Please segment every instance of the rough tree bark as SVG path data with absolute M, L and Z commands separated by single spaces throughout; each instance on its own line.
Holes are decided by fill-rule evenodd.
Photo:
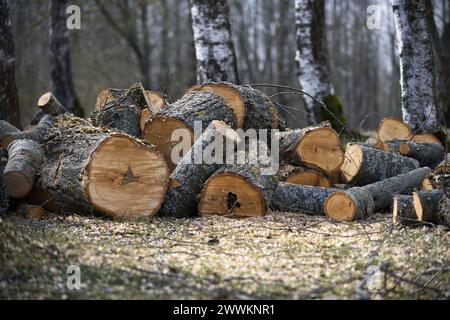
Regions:
M 317 98 L 323 100 L 327 97 L 333 95 L 334 89 L 331 81 L 326 40 L 325 23 L 325 7 L 324 0 L 295 0 L 296 34 L 296 39 L 297 45 L 296 60 L 298 67 L 298 77 L 300 84 L 305 91 Z M 320 122 L 322 118 L 320 106 L 309 98 L 305 97 L 305 102 L 307 110 L 310 115 L 307 120 L 310 125 Z
M 396 29 L 398 48 L 400 56 L 402 103 L 402 111 L 404 121 L 411 126 L 414 131 L 419 130 L 430 132 L 439 132 L 439 114 L 436 103 L 434 65 L 433 54 L 425 14 L 426 9 L 425 0 L 391 0 L 394 14 L 394 18 Z
M 18 98 L 15 77 L 15 57 L 13 36 L 11 30 L 11 22 L 9 14 L 8 0 L 0 0 L 0 119 L 4 119 L 15 126 L 21 129 L 20 120 L 19 100 Z
M 236 55 L 231 35 L 231 28 L 229 18 L 229 11 L 228 0 L 191 0 L 191 12 L 197 62 L 197 79 L 199 84 L 211 81 L 226 81 L 234 83 L 239 83 Z
M 3 174 L 2 174 L 7 162 L 7 154 L 5 150 L 0 148 L 0 200 L 0 215 L 4 214 L 7 211 L 8 207 L 9 201 L 7 193 L 5 189 L 4 182 Z
M 67 0 L 50 0 L 50 25 L 49 29 L 50 41 L 50 60 L 51 82 L 54 94 L 58 99 L 68 110 L 79 113 L 81 109 L 79 105 L 79 101 L 76 95 L 72 72 L 70 53 L 69 31 L 66 25 L 66 18 Z

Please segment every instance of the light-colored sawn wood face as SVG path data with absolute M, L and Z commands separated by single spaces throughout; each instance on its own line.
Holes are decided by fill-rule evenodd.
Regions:
M 347 194 L 343 192 L 337 192 L 328 197 L 325 202 L 324 209 L 326 215 L 331 218 L 338 221 L 352 221 L 355 216 L 357 208 L 352 198 Z
M 330 181 L 324 176 L 321 175 L 312 171 L 305 171 L 307 172 L 303 172 L 295 173 L 288 177 L 286 180 L 287 183 L 309 186 L 318 186 L 327 188 L 331 187 Z
M 182 121 L 177 119 L 171 118 L 166 118 L 158 117 L 147 123 L 143 133 L 143 138 L 152 144 L 155 145 L 164 157 L 171 173 L 175 169 L 176 165 L 172 161 L 172 151 L 175 146 L 181 142 L 179 141 L 172 141 L 172 134 L 175 130 L 180 129 L 185 129 L 187 134 L 189 133 L 191 140 L 190 146 L 192 146 L 194 142 L 194 134 L 193 129 Z
M 344 162 L 341 168 L 342 175 L 347 182 L 351 182 L 358 173 L 361 167 L 363 159 L 363 152 L 359 146 L 355 145 L 347 145 L 346 149 Z
M 134 141 L 128 137 L 114 136 L 105 140 L 93 154 L 87 167 L 86 194 L 94 207 L 98 210 L 117 218 L 124 218 L 133 220 L 142 217 L 152 216 L 158 211 L 164 198 L 168 182 L 168 168 L 161 155 L 147 147 Z
M 405 124 L 402 120 L 392 117 L 388 117 L 383 119 L 380 123 L 377 133 L 377 137 L 379 141 L 383 142 L 393 140 L 407 140 L 408 137 L 412 135 L 412 130 L 409 125 Z
M 317 129 L 306 133 L 296 148 L 301 160 L 306 164 L 319 168 L 328 173 L 334 172 L 340 168 L 344 160 L 344 154 L 339 137 L 333 129 L 329 128 L 317 128 Z
M 218 174 L 209 179 L 202 191 L 199 206 L 199 215 L 224 215 L 248 217 L 259 216 L 263 216 L 265 211 L 265 206 L 262 194 L 257 188 L 248 182 L 242 177 L 238 175 L 229 173 Z M 235 195 L 237 201 L 233 201 L 232 208 L 229 208 L 229 200 L 234 198 Z M 229 194 L 232 194 L 230 199 Z
M 237 120 L 237 127 L 242 128 L 244 123 L 245 109 L 244 101 L 240 95 L 239 91 L 227 85 L 223 84 L 218 84 L 212 83 L 210 84 L 206 84 L 198 87 L 196 90 L 201 91 L 205 91 L 210 92 L 222 97 L 225 101 L 228 106 L 232 109 L 236 116 Z

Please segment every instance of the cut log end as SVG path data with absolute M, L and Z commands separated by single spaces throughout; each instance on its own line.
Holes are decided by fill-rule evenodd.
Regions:
M 412 130 L 409 125 L 405 124 L 402 120 L 392 117 L 388 117 L 383 119 L 380 123 L 377 133 L 377 137 L 379 141 L 383 142 L 393 140 L 405 140 L 412 135 Z
M 423 133 L 421 134 L 417 134 L 412 136 L 412 135 L 408 137 L 408 140 L 410 140 L 417 143 L 426 143 L 437 144 L 442 145 L 441 141 L 435 136 L 432 134 L 427 133 Z
M 167 104 L 167 103 L 164 97 L 161 93 L 154 91 L 147 90 L 146 93 L 147 97 L 146 97 L 149 102 L 150 102 L 148 107 L 149 107 L 152 112 L 158 112 L 161 108 Z
M 306 171 L 302 172 L 294 173 L 288 177 L 285 181 L 287 183 L 309 186 L 318 186 L 322 187 L 327 188 L 331 187 L 331 184 L 328 178 L 316 172 L 312 171 Z
M 156 117 L 151 121 L 146 124 L 145 129 L 143 133 L 143 138 L 152 144 L 155 145 L 164 157 L 171 172 L 175 169 L 176 165 L 172 160 L 172 151 L 175 146 L 181 142 L 179 141 L 173 141 L 172 136 L 174 131 L 179 129 L 181 134 L 181 130 L 185 130 L 186 134 L 189 133 L 191 138 L 190 147 L 194 142 L 194 134 L 193 129 L 182 121 L 178 119 L 174 118 L 162 117 Z
M 307 165 L 319 168 L 328 173 L 334 172 L 340 169 L 344 161 L 344 154 L 339 137 L 334 129 L 328 128 L 317 128 L 306 133 L 304 138 L 300 142 L 297 147 L 297 152 L 300 156 L 303 163 Z
M 343 165 L 341 169 L 344 179 L 348 182 L 352 181 L 358 174 L 360 170 L 364 157 L 363 150 L 357 145 L 349 144 L 346 149 L 346 158 Z
M 230 86 L 223 83 L 210 83 L 205 85 L 197 86 L 190 89 L 193 90 L 210 92 L 222 97 L 227 105 L 232 109 L 236 116 L 237 120 L 237 127 L 242 128 L 244 123 L 245 111 L 245 104 L 238 90 Z
M 418 193 L 417 192 L 413 192 L 412 194 L 413 200 L 413 204 L 417 219 L 417 221 L 423 222 L 424 220 L 424 213 L 420 197 Z
M 336 192 L 331 195 L 325 200 L 324 209 L 326 215 L 331 218 L 337 221 L 353 221 L 357 211 L 357 206 L 354 200 L 347 193 L 341 192 Z
M 92 156 L 87 167 L 86 194 L 90 202 L 95 209 L 114 217 L 130 220 L 154 215 L 159 209 L 164 198 L 167 187 L 169 174 L 167 166 L 160 154 L 126 136 L 117 135 L 104 140 Z
M 262 193 L 260 190 L 241 176 L 230 173 L 218 174 L 208 180 L 200 196 L 199 210 L 199 214 L 203 216 L 212 215 L 251 217 L 264 215 L 266 211 L 266 207 Z
M 6 191 L 8 195 L 12 198 L 16 199 L 20 199 L 24 197 L 32 190 L 33 186 L 33 181 L 31 181 L 28 175 L 22 172 L 18 171 L 11 171 L 4 174 L 4 182 Z
M 52 93 L 50 92 L 46 92 L 39 98 L 38 103 L 37 102 L 38 107 L 42 108 L 48 105 L 51 101 L 53 97 Z

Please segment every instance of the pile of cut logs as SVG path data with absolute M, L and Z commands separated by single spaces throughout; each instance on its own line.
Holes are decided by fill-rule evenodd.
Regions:
M 444 145 L 432 134 L 414 134 L 408 125 L 395 118 L 385 118 L 379 126 L 376 139 L 370 139 L 364 143 L 349 143 L 343 148 L 340 137 L 328 122 L 302 129 L 288 129 L 268 95 L 249 86 L 240 86 L 227 83 L 209 83 L 192 87 L 177 101 L 169 104 L 163 94 L 146 90 L 139 83 L 128 89 L 106 89 L 100 92 L 89 120 L 78 118 L 69 113 L 50 91 L 38 99 L 38 109 L 30 126 L 21 131 L 5 121 L 0 121 L 1 169 L 3 173 L 0 178 L 0 211 L 15 210 L 31 217 L 40 217 L 47 211 L 62 214 L 99 214 L 130 220 L 151 216 L 184 217 L 219 215 L 234 217 L 262 216 L 271 210 L 328 216 L 337 221 L 349 221 L 391 208 L 394 223 L 413 224 L 425 222 L 449 225 L 449 202 L 447 184 L 450 170 Z M 240 139 L 237 129 L 266 129 L 279 139 L 280 170 L 274 175 L 263 175 L 260 162 L 242 164 L 195 163 L 196 150 L 204 151 L 218 137 L 234 146 Z M 189 135 L 187 152 L 175 164 L 171 157 L 180 143 L 173 133 L 180 128 Z M 202 121 L 202 135 L 194 135 L 195 120 Z M 221 155 L 226 163 L 228 149 Z

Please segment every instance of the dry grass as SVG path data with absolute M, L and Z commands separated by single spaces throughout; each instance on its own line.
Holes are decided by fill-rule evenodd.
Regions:
M 450 298 L 448 234 L 445 229 L 432 227 L 408 228 L 393 227 L 388 216 L 376 216 L 365 222 L 337 224 L 324 218 L 293 214 L 274 213 L 262 219 L 239 220 L 216 217 L 187 220 L 156 219 L 134 223 L 105 220 L 92 217 L 69 216 L 65 217 L 51 216 L 38 220 L 27 219 L 15 214 L 3 218 L 0 224 L 0 298 L 5 299 L 67 299 L 178 299 L 239 299 L 270 298 L 275 299 L 330 298 L 334 299 L 365 298 L 446 299 Z M 78 265 L 81 269 L 82 290 L 71 291 L 66 287 L 68 265 Z M 382 268 L 372 279 L 366 276 L 372 265 Z

